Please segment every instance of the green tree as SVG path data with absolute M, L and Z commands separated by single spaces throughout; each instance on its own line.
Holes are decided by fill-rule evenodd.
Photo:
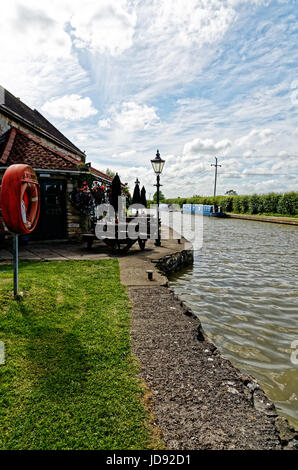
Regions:
M 126 185 L 122 187 L 122 193 L 127 196 L 128 194 L 130 197 L 130 189 L 128 185 Z
M 245 195 L 239 197 L 240 201 L 241 214 L 242 213 L 247 213 L 249 210 L 249 196 Z
M 298 210 L 298 197 L 297 193 L 293 192 L 288 192 L 290 193 L 285 193 L 280 199 L 278 205 L 278 212 L 282 214 L 286 214 L 293 215 L 297 214 Z
M 234 190 L 230 190 L 226 191 L 225 195 L 232 195 L 236 196 L 237 194 L 238 193 Z
M 238 213 L 242 212 L 241 211 L 241 198 L 240 196 L 237 196 L 233 197 L 233 207 L 232 205 L 233 212 Z
M 165 196 L 164 195 L 160 190 L 159 194 L 159 198 L 160 202 L 164 201 L 165 200 Z M 155 192 L 153 196 L 153 200 L 156 204 L 157 200 L 157 192 Z
M 116 173 L 111 170 L 111 169 L 107 168 L 105 173 L 107 173 L 105 174 L 112 178 L 114 178 L 115 174 Z
M 259 209 L 259 196 L 256 194 L 252 194 L 249 201 L 249 210 L 251 214 L 257 214 Z

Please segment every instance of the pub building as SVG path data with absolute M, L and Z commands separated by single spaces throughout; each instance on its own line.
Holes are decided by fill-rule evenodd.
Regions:
M 38 225 L 30 237 L 36 240 L 66 240 L 79 239 L 82 232 L 79 213 L 70 202 L 70 194 L 73 189 L 73 180 L 75 176 L 91 172 L 97 181 L 108 189 L 111 185 L 112 178 L 86 164 L 86 155 L 69 140 L 35 109 L 33 110 L 12 94 L 0 86 L 0 182 L 5 171 L 10 165 L 21 163 L 30 165 L 36 172 L 40 186 L 41 196 L 41 211 Z M 1 230 L 3 240 L 3 221 Z

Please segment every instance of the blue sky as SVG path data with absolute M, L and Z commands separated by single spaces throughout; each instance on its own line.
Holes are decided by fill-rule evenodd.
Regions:
M 298 29 L 296 0 L 108 0 L 54 0 L 47 2 L 32 0 L 1 1 L 0 34 L 2 46 L 0 52 L 0 84 L 31 106 L 37 108 L 87 154 L 87 160 L 103 171 L 108 167 L 118 172 L 122 180 L 132 186 L 137 176 L 145 186 L 149 197 L 154 191 L 154 176 L 150 162 L 158 148 L 167 162 L 162 176 L 163 192 L 168 196 L 212 195 L 214 169 L 210 166 L 217 155 L 222 166 L 219 171 L 218 192 L 224 194 L 229 188 L 245 194 L 257 192 L 297 190 L 298 162 L 298 112 Z

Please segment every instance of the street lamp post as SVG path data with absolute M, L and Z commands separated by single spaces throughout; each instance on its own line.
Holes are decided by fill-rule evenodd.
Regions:
M 155 159 L 151 160 L 152 166 L 154 171 L 157 176 L 157 182 L 155 186 L 157 187 L 157 230 L 158 228 L 157 238 L 155 241 L 155 245 L 157 246 L 161 246 L 160 226 L 159 225 L 159 200 L 160 196 L 159 192 L 162 185 L 160 183 L 160 175 L 162 172 L 165 162 L 165 160 L 161 159 L 160 154 L 158 149 L 156 155 Z

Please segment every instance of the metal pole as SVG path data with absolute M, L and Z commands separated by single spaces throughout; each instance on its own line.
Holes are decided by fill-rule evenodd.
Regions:
M 216 162 L 215 167 L 215 176 L 214 191 L 214 197 L 216 197 L 216 193 L 217 177 L 217 165 L 218 167 L 217 162 L 217 157 L 215 157 Z
M 156 183 L 157 189 L 157 220 L 158 236 L 155 242 L 156 247 L 157 246 L 161 246 L 160 225 L 159 227 L 159 199 L 160 179 L 160 175 L 157 175 L 157 185 Z
M 216 197 L 216 193 L 217 181 L 217 168 L 222 166 L 218 164 L 218 159 L 216 156 L 215 159 L 216 163 L 214 164 L 212 164 L 210 165 L 215 167 L 215 173 L 214 190 L 214 197 Z
M 13 257 L 14 277 L 14 297 L 17 297 L 18 295 L 18 240 L 19 242 L 18 237 L 20 237 L 16 234 L 14 234 L 13 239 Z

